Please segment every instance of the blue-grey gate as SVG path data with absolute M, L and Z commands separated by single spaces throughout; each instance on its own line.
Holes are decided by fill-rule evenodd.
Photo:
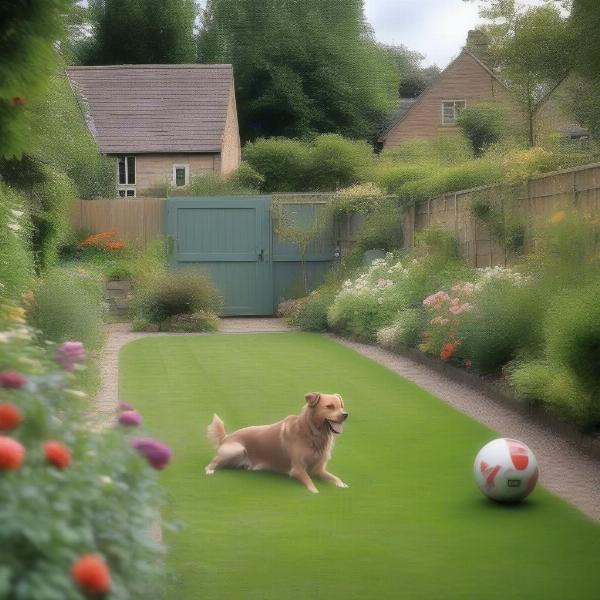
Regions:
M 166 204 L 167 233 L 173 241 L 171 266 L 199 266 L 207 270 L 224 298 L 224 315 L 273 315 L 278 303 L 285 299 L 302 296 L 321 283 L 333 260 L 333 244 L 329 234 L 310 244 L 303 254 L 297 244 L 280 239 L 273 225 L 270 196 L 241 196 L 237 197 L 191 197 L 169 198 Z M 281 210 L 286 212 L 291 220 L 298 223 L 308 222 L 316 217 L 322 202 L 284 204 Z

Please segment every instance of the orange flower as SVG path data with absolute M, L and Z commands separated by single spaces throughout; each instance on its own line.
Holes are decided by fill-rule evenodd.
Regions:
M 440 353 L 440 357 L 442 361 L 448 361 L 453 356 L 455 352 L 455 348 L 454 344 L 450 343 L 446 343 L 442 348 L 442 349 Z
M 44 444 L 44 452 L 48 461 L 59 469 L 64 469 L 70 465 L 71 461 L 71 453 L 64 445 L 56 441 L 51 441 Z
M 16 96 L 12 97 L 12 102 L 13 106 L 24 106 L 26 103 L 26 98 L 22 96 Z
M 19 426 L 22 420 L 22 413 L 18 407 L 11 403 L 0 403 L 0 429 L 5 431 L 14 429 Z
M 91 235 L 87 238 L 80 242 L 80 247 L 93 247 L 102 248 L 115 237 L 116 233 L 115 229 L 111 230 L 102 232 L 95 234 Z
M 111 241 L 107 242 L 105 248 L 109 251 L 119 251 L 124 249 L 125 245 L 123 240 L 118 239 L 118 240 Z
M 21 465 L 25 456 L 25 449 L 19 442 L 11 438 L 4 436 L 0 436 L 0 469 L 18 469 Z
M 73 578 L 82 589 L 86 593 L 97 595 L 105 594 L 110 591 L 111 583 L 111 578 L 109 568 L 100 556 L 92 554 L 81 556 L 73 566 L 71 572 Z
M 553 214 L 550 220 L 551 224 L 558 224 L 565 220 L 566 216 L 567 216 L 565 211 L 563 210 L 559 210 Z

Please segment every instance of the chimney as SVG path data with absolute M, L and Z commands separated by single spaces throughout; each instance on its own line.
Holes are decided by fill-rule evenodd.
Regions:
M 489 54 L 489 38 L 488 33 L 480 29 L 475 29 L 473 30 L 469 30 L 466 43 L 466 48 L 474 54 L 481 60 L 488 63 L 490 59 Z

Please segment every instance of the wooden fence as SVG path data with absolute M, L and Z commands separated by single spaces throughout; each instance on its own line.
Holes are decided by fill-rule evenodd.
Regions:
M 524 252 L 532 248 L 535 228 L 548 224 L 552 216 L 559 211 L 574 212 L 591 219 L 600 219 L 600 164 L 592 164 L 532 178 L 527 184 L 515 187 L 507 195 L 505 186 L 489 186 L 448 194 L 418 203 L 408 211 L 404 218 L 404 231 L 405 247 L 414 246 L 415 234 L 430 226 L 436 226 L 454 232 L 458 240 L 461 254 L 471 266 L 482 267 L 511 265 L 516 258 L 491 236 L 485 224 L 472 214 L 471 207 L 475 198 L 482 197 L 492 201 L 503 211 L 510 211 L 515 218 L 524 225 Z
M 402 227 L 405 248 L 414 246 L 415 234 L 429 226 L 437 226 L 454 232 L 457 237 L 461 254 L 471 266 L 481 267 L 511 264 L 515 259 L 502 245 L 491 236 L 485 224 L 471 214 L 471 206 L 475 197 L 483 194 L 497 203 L 503 211 L 509 211 L 525 225 L 525 251 L 532 246 L 534 228 L 547 222 L 558 210 L 573 211 L 590 218 L 600 219 L 600 164 L 592 164 L 532 178 L 527 184 L 513 188 L 509 199 L 504 186 L 490 186 L 452 193 L 418 203 L 404 214 Z M 165 200 L 158 198 L 138 198 L 109 200 L 77 201 L 73 205 L 71 222 L 75 230 L 89 230 L 94 233 L 115 229 L 121 238 L 143 245 L 166 234 L 164 220 Z M 357 214 L 335 224 L 334 236 L 343 255 L 348 249 L 361 229 L 363 217 Z M 299 203 L 326 201 L 328 194 L 295 194 Z
M 80 200 L 73 203 L 71 214 L 71 225 L 75 231 L 89 231 L 93 233 L 115 230 L 118 236 L 128 241 L 145 246 L 148 242 L 163 237 L 165 230 L 165 221 L 164 217 L 165 199 L 159 198 L 136 198 L 132 199 Z

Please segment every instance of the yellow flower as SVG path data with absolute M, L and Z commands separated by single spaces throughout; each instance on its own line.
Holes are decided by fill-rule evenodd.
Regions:
M 561 210 L 554 213 L 549 221 L 553 224 L 558 224 L 564 221 L 566 217 L 567 216 L 565 210 Z
M 22 308 L 9 305 L 2 305 L 1 309 L 2 308 L 5 313 L 7 319 L 17 323 L 25 323 L 25 310 Z

